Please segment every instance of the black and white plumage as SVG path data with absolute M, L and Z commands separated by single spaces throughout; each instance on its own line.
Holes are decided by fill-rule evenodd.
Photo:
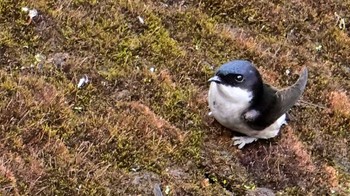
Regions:
M 274 137 L 277 135 L 282 125 L 286 123 L 286 112 L 293 106 L 303 93 L 307 82 L 308 72 L 306 67 L 303 68 L 299 78 L 292 86 L 279 90 L 276 89 L 267 84 L 263 83 L 262 79 L 258 71 L 249 61 L 241 60 L 235 60 L 224 64 L 216 71 L 215 76 L 209 79 L 210 85 L 208 96 L 209 107 L 211 112 L 209 114 L 215 118 L 220 124 L 230 129 L 248 135 L 241 137 L 233 137 L 234 144 L 241 148 L 246 144 L 256 141 L 258 139 L 266 139 Z

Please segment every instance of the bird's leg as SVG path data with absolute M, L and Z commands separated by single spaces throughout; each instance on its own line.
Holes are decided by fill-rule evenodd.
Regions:
M 238 145 L 238 148 L 241 149 L 247 144 L 251 143 L 258 140 L 258 138 L 246 136 L 241 136 L 239 137 L 233 137 L 232 139 L 234 143 L 234 145 Z

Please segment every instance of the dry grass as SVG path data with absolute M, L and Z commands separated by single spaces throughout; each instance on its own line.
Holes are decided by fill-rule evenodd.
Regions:
M 153 1 L 127 0 L 110 1 L 78 0 L 48 1 L 9 1 L 0 1 L 0 155 L 0 195 L 152 195 L 160 189 L 164 195 L 207 195 L 256 194 L 260 191 L 274 192 L 278 195 L 348 195 L 350 191 L 350 158 L 349 154 L 350 120 L 350 68 L 348 64 L 350 55 L 349 1 L 220 1 L 216 0 L 193 2 L 174 0 Z M 301 103 L 291 109 L 292 120 L 277 138 L 252 144 L 240 151 L 231 144 L 232 133 L 207 116 L 206 96 L 208 87 L 206 82 L 217 66 L 232 59 L 249 59 L 257 65 L 264 79 L 275 86 L 283 87 L 294 82 L 301 67 L 309 67 L 309 81 Z M 39 14 L 30 21 L 26 13 L 20 10 L 25 6 L 38 9 Z M 77 87 L 78 81 L 86 75 L 90 81 L 81 88 Z

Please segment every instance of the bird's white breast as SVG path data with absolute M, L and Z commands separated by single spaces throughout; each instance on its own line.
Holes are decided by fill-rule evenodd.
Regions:
M 252 93 L 238 87 L 234 87 L 218 84 L 213 81 L 210 85 L 208 99 L 209 107 L 215 119 L 221 124 L 226 127 L 234 130 L 235 129 L 244 128 L 241 126 L 246 126 L 242 122 L 241 118 L 241 114 L 250 106 L 250 102 L 252 98 Z
M 233 87 L 220 84 L 212 82 L 209 89 L 208 98 L 209 107 L 214 118 L 221 124 L 226 127 L 230 129 L 253 137 L 266 139 L 268 138 L 275 137 L 278 133 L 280 128 L 285 122 L 285 115 L 283 115 L 275 122 L 268 127 L 263 130 L 253 130 L 243 121 L 241 117 L 242 113 L 246 111 L 249 107 L 253 96 L 252 92 L 246 90 L 238 87 Z

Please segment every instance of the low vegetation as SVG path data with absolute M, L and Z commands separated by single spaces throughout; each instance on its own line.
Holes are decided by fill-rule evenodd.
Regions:
M 349 64 L 350 50 L 350 1 L 225 1 L 215 0 L 191 2 L 176 0 L 148 1 L 132 0 L 80 0 L 44 1 L 2 0 L 0 7 L 0 194 L 5 195 L 238 195 L 260 195 L 264 192 L 279 195 L 350 195 L 350 68 Z M 253 143 L 240 150 L 234 146 L 230 138 L 235 134 L 224 128 L 207 115 L 208 111 L 206 99 L 208 87 L 207 81 L 219 65 L 233 59 L 249 59 L 256 65 L 266 81 L 278 87 L 290 85 L 295 81 L 302 66 L 308 66 L 309 78 L 307 88 L 302 99 L 290 112 L 291 120 L 278 137 Z M 31 9 L 38 10 L 37 16 L 28 16 Z

